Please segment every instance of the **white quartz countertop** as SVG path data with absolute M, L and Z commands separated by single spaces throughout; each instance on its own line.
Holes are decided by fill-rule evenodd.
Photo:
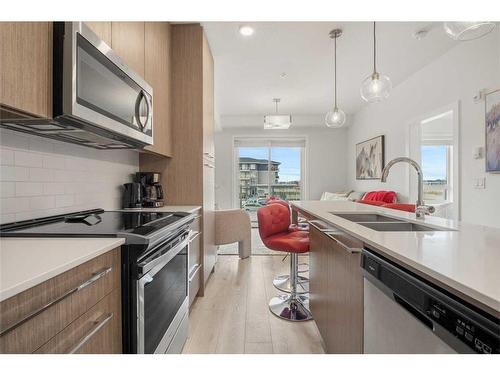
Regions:
M 132 209 L 128 209 L 118 210 L 121 211 L 142 212 L 182 212 L 193 213 L 201 209 L 201 206 L 196 206 L 181 205 L 177 206 L 165 206 L 157 208 L 144 208 Z
M 126 241 L 122 238 L 0 238 L 0 302 L 45 281 L 117 247 L 121 245 Z
M 454 221 L 430 216 L 417 220 L 414 214 L 395 210 L 346 201 L 297 201 L 291 205 L 321 220 L 334 225 L 371 246 L 376 250 L 430 280 L 442 285 L 452 292 L 496 316 L 500 316 L 500 229 Z M 454 229 L 455 231 L 407 232 L 379 232 L 334 215 L 337 213 L 379 213 L 421 224 L 443 228 Z

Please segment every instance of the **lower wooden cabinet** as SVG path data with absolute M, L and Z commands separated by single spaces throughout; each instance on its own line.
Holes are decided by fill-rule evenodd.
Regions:
M 114 354 L 122 352 L 121 329 L 121 306 L 120 299 L 121 297 L 119 289 L 115 289 L 114 291 L 102 299 L 102 300 L 36 351 L 35 354 L 55 354 L 59 353 L 78 354 L 88 354 L 99 353 Z
M 203 234 L 201 230 L 201 215 L 200 214 L 190 226 L 191 234 L 189 245 L 189 263 L 188 267 L 189 273 L 189 305 L 191 306 L 199 292 L 201 284 L 201 279 L 203 259 L 202 248 L 202 244 Z
M 120 249 L 116 248 L 87 262 L 8 299 L 0 303 L 0 353 L 65 353 L 74 351 L 76 353 L 121 353 L 121 275 Z
M 363 349 L 363 277 L 360 265 L 361 253 L 353 249 L 361 248 L 362 244 L 349 236 L 340 234 L 341 243 L 312 225 L 310 225 L 310 308 L 325 345 L 327 353 L 341 354 L 356 353 L 362 353 Z M 338 232 L 333 236 L 339 236 Z

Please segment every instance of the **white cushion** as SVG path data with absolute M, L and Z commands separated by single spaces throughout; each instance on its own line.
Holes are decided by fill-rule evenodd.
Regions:
M 348 193 L 339 193 L 323 192 L 322 197 L 321 195 L 321 200 L 326 201 L 340 201 L 338 200 L 344 201 L 348 200 Z

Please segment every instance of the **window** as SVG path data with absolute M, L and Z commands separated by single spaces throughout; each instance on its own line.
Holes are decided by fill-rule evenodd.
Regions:
M 421 148 L 421 159 L 424 181 L 424 201 L 430 204 L 443 203 L 451 201 L 450 187 L 452 164 L 452 145 L 423 145 Z
M 433 205 L 436 209 L 435 216 L 458 220 L 460 219 L 460 204 L 459 165 L 460 161 L 458 155 L 460 151 L 459 146 L 459 103 L 457 102 L 430 112 L 415 119 L 410 123 L 409 136 L 409 156 L 421 164 L 423 175 L 423 199 L 426 204 Z M 409 172 L 409 178 L 408 201 L 413 202 L 417 199 L 418 193 L 417 174 Z
M 237 138 L 235 142 L 235 170 L 239 170 L 235 182 L 239 188 L 234 189 L 238 195 L 235 199 L 239 207 L 244 208 L 250 213 L 252 220 L 256 220 L 256 212 L 258 208 L 263 206 L 269 197 L 274 196 L 287 200 L 300 200 L 303 196 L 303 166 L 305 139 L 294 140 L 284 139 L 275 140 L 259 139 L 247 139 Z M 246 168 L 247 172 L 243 172 Z

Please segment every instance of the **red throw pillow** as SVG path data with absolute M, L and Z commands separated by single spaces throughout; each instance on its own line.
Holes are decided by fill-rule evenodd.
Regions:
M 397 194 L 393 191 L 372 191 L 365 194 L 362 199 L 364 201 L 381 201 L 387 203 L 396 203 L 397 199 Z

